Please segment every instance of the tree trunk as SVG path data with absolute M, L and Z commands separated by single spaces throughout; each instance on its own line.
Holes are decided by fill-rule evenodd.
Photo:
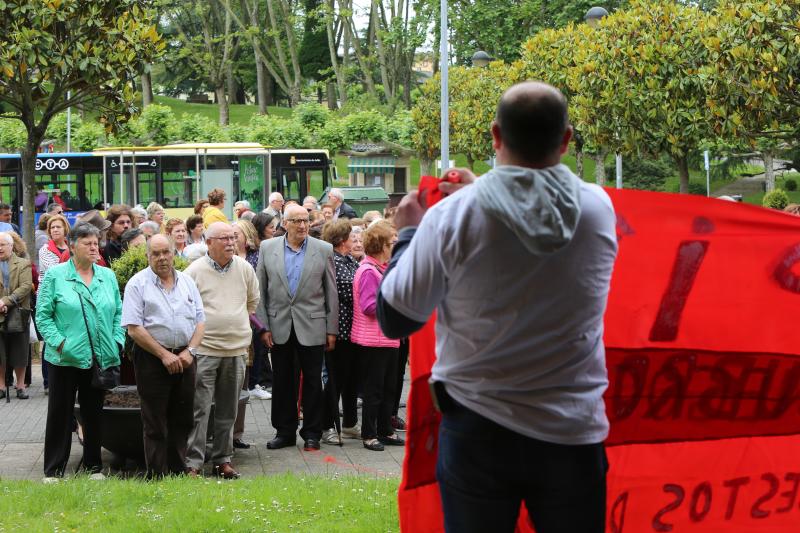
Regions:
M 258 53 L 255 53 L 256 58 L 257 98 L 259 109 L 258 113 L 262 115 L 268 114 L 266 96 L 267 94 L 265 68 L 262 61 L 260 59 Z
M 604 150 L 594 155 L 595 165 L 595 180 L 597 185 L 604 186 L 606 185 L 606 176 L 604 164 L 605 163 L 606 153 Z
M 404 91 L 403 98 L 406 109 L 410 110 L 412 107 L 411 97 L 412 83 L 412 79 L 413 73 L 411 65 L 409 65 L 405 72 Z
M 233 60 L 227 63 L 225 70 L 225 79 L 226 83 L 228 99 L 230 104 L 237 104 L 242 103 L 237 100 L 238 88 L 238 84 L 233 73 Z
M 219 124 L 224 126 L 229 124 L 229 107 L 225 88 L 224 83 L 219 86 L 215 88 L 215 93 L 217 101 L 219 108 Z
M 251 41 L 254 52 L 254 57 L 256 70 L 257 101 L 259 108 L 258 114 L 264 115 L 268 115 L 267 102 L 267 79 L 268 75 L 263 61 L 261 57 L 260 51 L 256 37 L 252 37 Z M 259 2 L 254 2 L 250 8 L 244 1 L 244 8 L 248 11 L 250 19 L 250 25 L 256 27 L 259 25 L 259 17 L 258 12 Z
M 327 97 L 327 104 L 330 110 L 337 110 L 336 88 L 335 84 L 329 80 L 326 85 Z
M 35 184 L 35 172 L 36 156 L 37 150 L 43 136 L 35 133 L 29 132 L 27 142 L 21 153 L 22 174 L 23 182 L 23 196 L 22 200 L 23 212 L 22 220 L 20 225 L 30 257 L 35 251 L 35 236 L 34 229 L 36 189 Z
M 267 72 L 265 72 L 265 76 L 264 85 L 265 95 L 264 99 L 267 106 L 274 105 L 275 99 L 275 84 L 274 80 L 271 75 Z
M 431 170 L 433 167 L 433 160 L 421 156 L 420 161 L 420 171 L 421 175 L 432 175 Z
M 289 98 L 289 107 L 294 107 L 300 103 L 301 97 L 301 89 L 300 85 L 299 80 L 297 82 L 293 83 L 291 87 L 291 91 L 289 95 L 287 95 Z
M 143 104 L 143 108 L 153 103 L 154 98 L 152 90 L 152 83 L 150 70 L 148 64 L 145 71 L 141 76 L 142 92 Z
M 679 192 L 682 194 L 689 194 L 689 181 L 688 158 L 685 154 L 681 156 L 675 156 L 674 159 L 679 172 L 680 186 Z
M 468 167 L 469 169 L 474 171 L 475 161 L 471 154 L 466 154 L 467 161 Z M 443 169 L 441 174 L 444 175 L 444 170 L 446 170 L 447 169 Z
M 766 192 L 769 192 L 775 189 L 774 155 L 771 151 L 766 151 L 762 153 L 765 170 L 766 188 Z
M 576 164 L 576 174 L 579 178 L 583 179 L 583 159 L 584 155 L 583 150 L 583 141 L 581 136 L 575 132 L 573 137 L 574 141 L 575 156 Z

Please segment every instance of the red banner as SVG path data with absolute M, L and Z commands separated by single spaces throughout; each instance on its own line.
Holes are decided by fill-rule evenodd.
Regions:
M 795 324 L 800 302 L 800 218 L 748 205 L 695 196 L 608 189 L 617 213 L 619 248 L 605 322 L 609 387 L 605 398 L 612 431 L 607 441 L 609 460 L 607 530 L 615 533 L 632 532 L 798 531 L 800 515 L 800 328 Z M 441 507 L 434 472 L 439 418 L 432 406 L 426 383 L 435 354 L 431 324 L 412 338 L 408 441 L 399 498 L 401 529 L 408 532 L 442 531 Z M 524 511 L 520 519 L 520 530 L 531 530 Z

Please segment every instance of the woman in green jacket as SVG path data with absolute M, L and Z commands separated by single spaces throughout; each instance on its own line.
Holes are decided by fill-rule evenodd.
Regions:
M 46 425 L 44 460 L 45 481 L 50 481 L 63 476 L 70 454 L 72 413 L 77 392 L 80 405 L 83 428 L 83 468 L 90 472 L 94 478 L 102 478 L 101 440 L 101 419 L 104 391 L 91 386 L 92 345 L 101 368 L 120 364 L 119 354 L 124 343 L 124 331 L 121 327 L 121 299 L 116 278 L 111 270 L 95 264 L 99 257 L 99 230 L 90 224 L 78 223 L 70 233 L 72 259 L 48 270 L 39 288 L 37 310 L 37 325 L 47 346 L 45 358 L 50 364 L 48 409 Z

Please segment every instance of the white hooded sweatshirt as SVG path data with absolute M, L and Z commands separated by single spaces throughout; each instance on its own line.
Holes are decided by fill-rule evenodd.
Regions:
M 394 309 L 417 322 L 424 322 L 436 308 L 437 357 L 432 378 L 445 382 L 448 392 L 461 404 L 515 432 L 544 441 L 572 445 L 601 443 L 609 431 L 602 395 L 608 385 L 603 342 L 603 319 L 616 250 L 615 218 L 610 199 L 600 187 L 581 181 L 564 164 L 542 169 L 501 166 L 480 177 L 476 183 L 441 201 L 427 212 L 407 250 L 382 282 L 381 293 Z

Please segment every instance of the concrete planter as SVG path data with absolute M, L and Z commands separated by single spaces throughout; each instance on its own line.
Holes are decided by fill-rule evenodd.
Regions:
M 124 464 L 125 460 L 132 460 L 143 466 L 144 462 L 143 437 L 143 428 L 141 418 L 141 410 L 138 404 L 138 396 L 135 385 L 122 385 L 109 394 L 115 394 L 119 397 L 134 396 L 136 405 L 130 405 L 134 401 L 120 402 L 125 405 L 104 405 L 102 415 L 102 428 L 101 445 L 115 455 L 115 463 Z M 249 391 L 241 390 L 239 397 L 239 409 L 244 409 L 249 399 Z M 208 438 L 211 438 L 214 416 L 214 406 L 212 405 L 209 417 Z M 77 420 L 81 424 L 80 407 L 76 404 L 74 411 Z

